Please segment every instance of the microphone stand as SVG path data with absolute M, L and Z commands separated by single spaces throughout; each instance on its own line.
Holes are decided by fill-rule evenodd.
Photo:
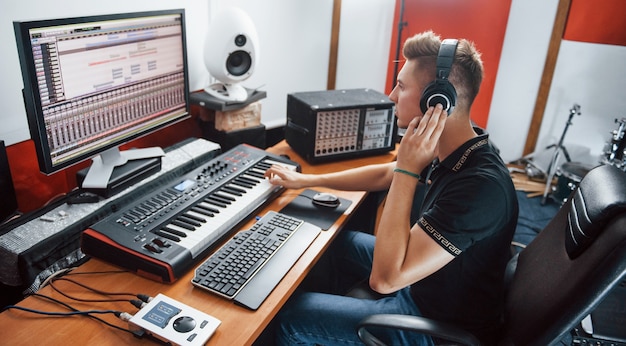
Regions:
M 556 170 L 556 164 L 558 161 L 561 152 L 562 150 L 567 162 L 571 161 L 569 154 L 563 144 L 564 139 L 567 131 L 569 127 L 572 123 L 572 119 L 574 115 L 581 115 L 580 108 L 579 104 L 574 104 L 572 108 L 570 109 L 570 113 L 564 129 L 562 134 L 558 143 L 548 146 L 547 148 L 555 147 L 551 162 L 550 163 L 547 170 L 547 178 L 542 200 L 540 204 L 545 205 L 552 186 L 552 181 L 554 177 Z
M 403 28 L 409 24 L 404 21 L 405 0 L 401 0 L 399 17 L 398 30 L 398 34 L 396 43 L 396 47 L 394 65 L 393 82 L 391 87 L 394 88 L 397 82 L 397 78 L 399 66 L 400 52 L 401 47 L 402 43 L 402 36 Z

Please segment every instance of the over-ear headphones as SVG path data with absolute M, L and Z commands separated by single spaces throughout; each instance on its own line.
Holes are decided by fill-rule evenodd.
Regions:
M 436 76 L 436 80 L 428 84 L 423 91 L 420 101 L 420 108 L 424 114 L 430 106 L 434 106 L 438 104 L 442 104 L 443 108 L 447 111 L 448 115 L 451 114 L 456 104 L 457 95 L 454 86 L 450 83 L 448 79 L 459 40 L 453 39 L 443 40 L 439 50 L 436 63 L 437 69 Z

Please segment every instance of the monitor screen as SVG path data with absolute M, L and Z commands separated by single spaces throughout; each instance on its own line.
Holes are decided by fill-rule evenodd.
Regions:
M 107 157 L 113 157 L 114 166 L 120 165 L 118 146 L 129 141 L 181 120 L 189 116 L 189 94 L 186 55 L 184 9 L 32 21 L 15 21 L 14 26 L 24 85 L 23 93 L 31 136 L 35 144 L 40 170 L 44 173 L 49 174 L 90 158 L 101 158 L 100 165 L 107 165 Z M 146 155 L 159 155 L 158 149 Z M 108 151 L 115 154 L 105 156 Z

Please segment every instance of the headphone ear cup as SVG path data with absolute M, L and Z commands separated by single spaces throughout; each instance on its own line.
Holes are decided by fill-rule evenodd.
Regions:
M 433 81 L 426 86 L 422 94 L 420 101 L 420 106 L 422 113 L 425 113 L 429 107 L 428 102 L 428 101 L 435 90 L 435 81 Z
M 456 91 L 452 84 L 445 80 L 437 80 L 428 84 L 423 91 L 420 101 L 420 107 L 423 113 L 427 111 L 429 107 L 434 106 L 438 104 L 442 104 L 443 108 L 447 111 L 448 115 L 451 114 L 456 104 L 456 100 L 457 96 Z
M 420 100 L 420 107 L 423 113 L 427 111 L 429 107 L 441 104 L 449 116 L 452 112 L 456 104 L 457 95 L 454 86 L 449 82 L 448 77 L 450 73 L 458 44 L 458 40 L 454 39 L 446 39 L 442 41 L 437 57 L 436 64 L 436 80 L 430 83 L 425 87 Z

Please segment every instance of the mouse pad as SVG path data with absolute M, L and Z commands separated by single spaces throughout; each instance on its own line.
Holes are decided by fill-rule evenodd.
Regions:
M 334 223 L 347 209 L 351 205 L 352 201 L 343 198 L 339 198 L 341 203 L 338 207 L 332 208 L 314 205 L 312 201 L 313 196 L 320 192 L 306 188 L 301 194 L 297 196 L 286 206 L 280 210 L 280 212 L 300 219 L 315 225 L 319 227 L 323 230 L 328 230 Z

